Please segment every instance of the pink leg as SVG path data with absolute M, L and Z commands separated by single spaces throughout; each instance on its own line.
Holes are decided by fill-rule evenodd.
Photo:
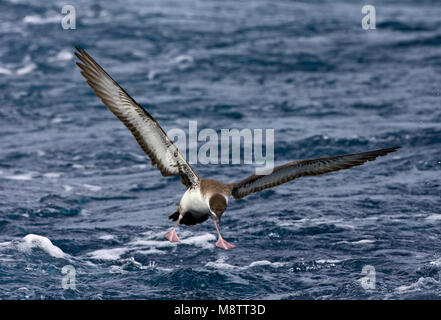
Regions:
M 216 246 L 222 248 L 226 250 L 231 249 L 236 247 L 232 244 L 224 240 L 221 235 L 217 224 L 216 220 L 213 220 L 215 226 L 217 231 L 218 236 L 218 240 L 216 244 Z
M 176 229 L 179 224 L 179 223 L 183 216 L 181 215 L 179 215 L 179 217 L 175 225 L 172 229 L 172 230 L 168 232 L 165 234 L 165 238 L 166 238 L 171 242 L 179 242 L 180 240 L 178 236 L 177 237 Z

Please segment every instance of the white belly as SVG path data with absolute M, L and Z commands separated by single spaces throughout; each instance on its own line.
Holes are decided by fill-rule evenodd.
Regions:
M 186 214 L 184 213 L 191 212 L 195 216 L 201 216 L 210 213 L 208 203 L 202 196 L 199 189 L 188 189 L 184 194 L 181 199 L 180 204 L 181 214 Z

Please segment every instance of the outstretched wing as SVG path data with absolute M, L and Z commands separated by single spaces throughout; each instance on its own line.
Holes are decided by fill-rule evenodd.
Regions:
M 95 60 L 83 49 L 77 47 L 75 54 L 82 63 L 77 62 L 77 65 L 82 69 L 81 74 L 86 78 L 87 82 L 97 95 L 113 114 L 121 120 L 131 132 L 143 150 L 150 158 L 154 166 L 155 164 L 163 176 L 180 175 L 183 183 L 188 187 L 192 186 L 199 183 L 199 177 L 185 159 L 155 119 L 122 88 L 117 82 L 113 80 Z
M 253 175 L 232 185 L 232 194 L 235 199 L 239 199 L 256 192 L 279 185 L 300 177 L 317 175 L 349 168 L 363 164 L 367 161 L 372 161 L 379 157 L 395 151 L 400 147 L 389 148 L 360 153 L 334 156 L 322 158 L 302 160 L 294 161 L 274 168 L 271 174 L 265 175 Z

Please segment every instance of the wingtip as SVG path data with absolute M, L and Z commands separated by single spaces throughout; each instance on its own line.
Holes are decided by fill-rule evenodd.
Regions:
M 387 155 L 387 153 L 394 152 L 401 148 L 401 146 L 393 146 L 395 147 L 391 147 L 378 150 L 378 151 L 382 151 L 386 153 Z
M 394 146 L 396 147 L 392 147 L 378 150 L 378 153 L 379 151 L 382 156 L 383 154 L 383 156 L 396 151 L 402 147 L 400 146 Z

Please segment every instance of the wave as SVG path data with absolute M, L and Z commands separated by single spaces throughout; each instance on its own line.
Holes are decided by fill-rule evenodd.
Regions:
M 438 288 L 440 283 L 440 282 L 430 277 L 420 277 L 416 282 L 412 283 L 409 285 L 403 285 L 396 288 L 395 291 L 399 293 L 406 293 L 416 291 L 428 290 L 429 292 L 433 290 L 434 288 Z
M 152 234 L 148 234 L 147 239 L 142 238 L 128 242 L 126 246 L 107 249 L 99 249 L 88 253 L 87 255 L 93 259 L 98 260 L 117 260 L 127 253 L 134 254 L 150 255 L 157 254 L 165 254 L 166 251 L 160 249 L 169 248 L 176 248 L 177 246 L 184 245 L 192 246 L 204 249 L 215 249 L 214 240 L 216 240 L 216 236 L 212 234 L 206 233 L 195 235 L 188 231 L 180 232 L 181 241 L 178 243 L 172 243 L 166 240 L 164 237 L 165 232 Z M 111 235 L 105 235 L 98 238 L 104 240 L 113 240 L 116 238 Z
M 192 236 L 192 233 L 188 231 L 184 231 L 180 233 L 181 242 L 177 243 L 172 243 L 166 240 L 165 241 L 164 235 L 162 232 L 154 235 L 153 237 L 150 235 L 150 239 L 140 239 L 128 243 L 133 246 L 140 247 L 160 248 L 176 246 L 180 244 L 196 246 L 205 249 L 211 249 L 215 247 L 212 241 L 216 240 L 216 236 L 212 234 L 208 233 L 204 233 L 199 235 Z M 157 240 L 151 239 L 152 238 L 156 238 Z M 164 240 L 159 240 L 160 239 L 164 239 Z
M 222 257 L 217 260 L 213 262 L 209 262 L 204 265 L 207 267 L 216 269 L 235 270 L 245 270 L 256 267 L 264 267 L 268 266 L 274 268 L 278 268 L 283 266 L 287 264 L 286 263 L 278 262 L 273 262 L 266 260 L 260 260 L 254 261 L 249 264 L 245 266 L 237 266 L 229 264 L 225 262 L 226 258 Z
M 23 181 L 32 180 L 35 174 L 34 172 L 30 172 L 26 173 L 13 175 L 5 176 L 6 179 L 15 180 L 19 180 Z
M 69 257 L 69 255 L 65 254 L 60 248 L 54 245 L 49 238 L 42 236 L 34 234 L 27 234 L 21 241 L 18 245 L 18 249 L 23 252 L 29 252 L 33 249 L 39 249 L 43 251 L 53 257 L 65 259 Z
M 172 60 L 172 64 L 178 68 L 180 70 L 184 70 L 190 68 L 194 63 L 194 59 L 192 56 L 188 55 L 179 55 Z
M 73 59 L 74 57 L 73 53 L 71 51 L 65 50 L 64 49 L 60 51 L 55 56 L 50 58 L 49 61 L 69 61 Z
M 82 184 L 83 187 L 88 190 L 95 192 L 99 191 L 103 188 L 101 186 L 86 184 Z
M 441 214 L 433 214 L 428 216 L 424 219 L 431 221 L 432 222 L 437 222 L 441 220 Z
M 36 69 L 37 67 L 38 66 L 34 63 L 30 63 L 16 70 L 16 74 L 19 75 L 25 75 L 30 73 Z
M 89 255 L 92 259 L 101 260 L 117 260 L 125 253 L 131 249 L 128 248 L 114 248 L 110 249 L 102 249 L 91 252 Z
M 2 67 L 0 67 L 0 74 L 7 75 L 11 75 L 13 72 L 10 70 L 6 68 Z

